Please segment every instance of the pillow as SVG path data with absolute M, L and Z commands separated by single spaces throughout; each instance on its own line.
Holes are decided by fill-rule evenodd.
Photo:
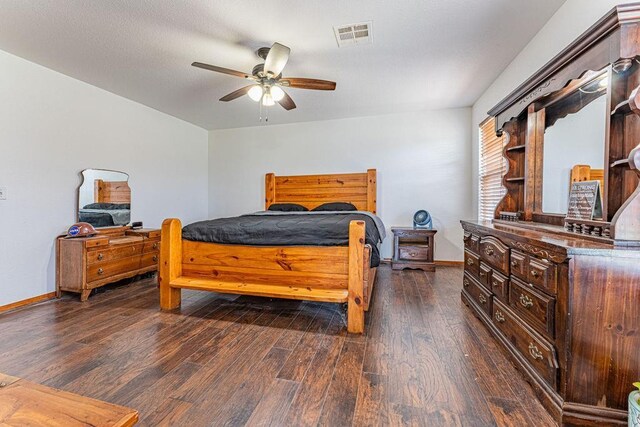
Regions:
M 87 205 L 82 208 L 85 209 L 89 209 L 110 210 L 123 210 L 130 209 L 130 204 L 126 203 L 93 203 Z
M 271 211 L 294 212 L 299 212 L 308 211 L 309 209 L 301 205 L 293 203 L 274 203 L 269 206 L 268 210 Z
M 314 211 L 357 211 L 357 208 L 353 204 L 345 202 L 332 202 L 328 203 L 325 203 L 316 207 L 317 208 L 311 209 Z

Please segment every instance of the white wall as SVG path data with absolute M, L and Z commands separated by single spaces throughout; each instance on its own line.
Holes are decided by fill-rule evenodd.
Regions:
M 85 168 L 99 168 L 119 170 L 129 173 L 132 192 L 132 220 L 143 220 L 146 226 L 159 226 L 165 217 L 176 216 L 188 221 L 207 217 L 207 132 L 203 129 L 14 56 L 0 50 L 0 187 L 8 188 L 8 200 L 0 202 L 0 306 L 55 290 L 55 263 L 54 238 L 76 220 L 77 190 L 82 180 L 80 173 Z
M 474 104 L 472 110 L 472 163 L 475 180 L 473 187 L 474 211 L 477 217 L 478 184 L 477 180 L 478 172 L 478 126 L 487 116 L 486 112 L 490 109 L 519 85 L 603 16 L 612 8 L 618 4 L 628 3 L 628 1 L 602 0 L 567 0 L 538 33 Z
M 436 260 L 461 260 L 463 255 L 460 219 L 472 218 L 471 189 L 470 108 L 369 117 L 211 131 L 209 139 L 209 213 L 211 217 L 230 216 L 264 209 L 264 174 L 270 172 L 282 175 L 359 172 L 373 167 L 378 170 L 378 213 L 388 228 L 395 225 L 412 225 L 413 212 L 423 208 L 429 210 L 434 219 L 434 227 L 439 230 L 436 236 Z M 387 238 L 383 247 L 383 257 L 391 257 L 391 238 Z

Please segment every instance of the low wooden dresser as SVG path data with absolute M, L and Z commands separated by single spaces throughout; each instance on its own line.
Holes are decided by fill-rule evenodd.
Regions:
M 393 243 L 393 248 L 392 269 L 399 270 L 407 268 L 414 269 L 421 269 L 424 271 L 435 271 L 434 255 L 435 247 L 434 237 L 437 230 L 421 228 L 405 227 L 392 227 L 391 229 L 394 236 Z
M 123 279 L 158 270 L 161 233 L 159 229 L 132 229 L 128 227 L 116 227 L 114 228 L 99 229 L 98 235 L 84 238 L 68 238 L 61 236 L 57 238 L 57 291 L 59 296 L 62 291 L 66 291 L 80 293 L 81 301 L 86 301 L 93 289 Z

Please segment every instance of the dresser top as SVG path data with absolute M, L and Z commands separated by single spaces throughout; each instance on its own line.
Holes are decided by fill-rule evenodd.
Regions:
M 573 236 L 561 227 L 552 226 L 544 224 L 533 224 L 517 222 L 510 223 L 506 222 L 480 221 L 461 221 L 463 228 L 468 231 L 476 230 L 517 242 L 516 246 L 520 245 L 532 245 L 536 247 L 568 255 L 614 256 L 623 257 L 640 257 L 640 247 L 633 247 L 615 246 L 611 243 L 604 240 L 599 241 L 583 237 L 579 235 Z

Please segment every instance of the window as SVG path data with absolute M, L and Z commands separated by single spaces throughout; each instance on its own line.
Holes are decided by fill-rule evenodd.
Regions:
M 507 164 L 502 154 L 506 137 L 497 137 L 495 130 L 495 121 L 493 117 L 489 117 L 480 124 L 479 135 L 479 213 L 478 215 L 480 220 L 490 220 L 494 218 L 495 209 L 497 205 L 506 193 L 506 189 L 502 185 L 502 178 L 507 169 Z

